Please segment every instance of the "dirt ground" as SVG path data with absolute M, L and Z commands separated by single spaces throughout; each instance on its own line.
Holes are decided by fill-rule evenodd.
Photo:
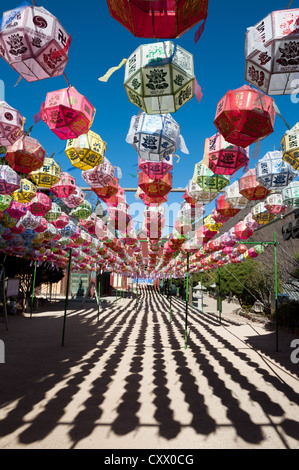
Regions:
M 64 343 L 62 347 L 64 302 L 55 302 L 49 307 L 20 316 L 8 316 L 8 331 L 4 323 L 0 323 L 0 337 L 5 347 L 5 362 L 0 364 L 1 389 L 0 398 L 0 449 L 299 449 L 299 393 L 298 363 L 299 355 L 291 344 L 296 338 L 293 334 L 280 331 L 278 352 L 276 346 L 275 332 L 265 328 L 264 324 L 251 321 L 232 312 L 236 305 L 224 303 L 220 322 L 215 300 L 205 296 L 203 312 L 189 306 L 187 321 L 185 304 L 177 298 L 172 298 L 171 317 L 169 300 L 155 293 L 143 293 L 138 300 L 106 298 L 103 302 L 99 314 L 96 302 L 81 303 L 69 300 L 65 329 Z M 185 329 L 187 322 L 187 333 L 185 345 Z

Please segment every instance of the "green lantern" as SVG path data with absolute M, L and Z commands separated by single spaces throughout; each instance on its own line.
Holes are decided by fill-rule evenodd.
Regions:
M 209 192 L 216 193 L 220 191 L 228 185 L 230 181 L 230 176 L 228 175 L 214 174 L 205 163 L 201 162 L 195 164 L 194 172 L 192 180 L 198 184 L 203 190 Z
M 92 213 L 92 206 L 90 202 L 86 200 L 82 203 L 82 204 L 74 209 L 70 212 L 70 216 L 72 216 L 76 217 L 80 220 L 83 220 L 88 218 Z
M 1 193 L 0 198 L 0 211 L 2 212 L 6 210 L 10 205 L 12 200 L 12 197 L 8 195 L 2 195 Z

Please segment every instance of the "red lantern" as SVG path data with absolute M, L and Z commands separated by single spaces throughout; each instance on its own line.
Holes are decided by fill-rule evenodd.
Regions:
M 172 187 L 172 174 L 168 173 L 158 180 L 150 179 L 144 172 L 140 172 L 139 177 L 139 186 L 146 195 L 151 198 L 159 198 L 164 196 L 169 193 Z
M 198 23 L 206 20 L 208 12 L 208 0 L 203 0 L 199 2 L 198 0 L 178 0 L 174 1 L 164 0 L 155 1 L 141 0 L 136 0 L 132 1 L 128 0 L 107 0 L 109 10 L 112 17 L 118 21 L 136 37 L 149 38 L 178 38 Z
M 39 225 L 36 227 L 34 229 L 35 232 L 42 233 L 46 230 L 48 226 L 48 222 L 44 217 L 40 216 L 39 221 Z
M 250 237 L 253 233 L 253 230 L 249 227 L 245 223 L 244 221 L 240 221 L 239 223 L 235 225 L 234 229 L 235 233 L 235 235 L 237 238 L 238 239 L 246 239 Z
M 43 216 L 48 212 L 49 212 L 52 206 L 52 202 L 50 198 L 45 194 L 41 192 L 37 192 L 35 197 L 27 204 L 28 210 L 34 215 L 39 216 Z
M 219 196 L 216 201 L 216 209 L 219 214 L 224 217 L 230 218 L 236 215 L 240 210 L 241 209 L 236 209 L 232 207 L 226 202 L 225 198 L 225 194 L 220 196 Z
M 7 212 L 12 218 L 19 219 L 25 215 L 27 211 L 27 204 L 21 203 L 15 200 L 12 200 L 9 207 L 6 210 Z
M 214 123 L 217 129 L 226 141 L 244 148 L 269 135 L 274 131 L 274 123 L 276 113 L 274 107 L 274 102 L 272 98 L 249 86 L 245 85 L 238 89 L 228 91 L 218 103 Z
M 214 208 L 211 215 L 215 222 L 223 224 L 231 217 L 223 215 L 215 208 Z
M 159 196 L 148 196 L 146 193 L 141 190 L 140 191 L 139 196 L 142 201 L 143 201 L 145 205 L 150 206 L 153 204 L 158 205 L 162 204 L 166 202 L 167 202 L 168 194 L 167 195 L 158 197 Z
M 69 221 L 69 217 L 66 213 L 62 212 L 60 216 L 55 220 L 51 222 L 54 226 L 55 227 L 61 229 L 68 225 Z
M 124 202 L 125 200 L 125 191 L 120 187 L 119 186 L 117 192 L 109 197 L 104 198 L 102 195 L 102 199 L 108 206 L 112 206 L 115 207 L 120 203 Z
M 218 232 L 216 231 L 211 231 L 205 227 L 205 224 L 198 229 L 196 231 L 196 239 L 203 244 L 204 243 L 208 241 L 215 236 Z
M 255 169 L 251 169 L 246 172 L 246 174 L 239 179 L 239 193 L 249 200 L 259 200 L 263 199 L 268 195 L 270 191 L 259 183 L 256 179 Z
M 119 182 L 118 178 L 114 177 L 110 183 L 103 187 L 92 187 L 92 189 L 97 195 L 100 198 L 106 203 L 105 199 L 106 200 L 117 193 L 119 188 Z
M 28 174 L 33 171 L 37 170 L 42 167 L 44 159 L 46 152 L 38 141 L 30 136 L 26 135 L 17 140 L 13 145 L 7 147 L 7 152 L 5 157 L 10 165 L 16 172 Z
M 47 93 L 46 99 L 41 108 L 41 118 L 58 137 L 63 140 L 70 139 L 74 139 L 88 132 L 93 122 L 95 113 L 95 109 L 87 99 L 77 91 L 74 87 L 70 86 L 71 87 Z
M 169 173 L 173 168 L 173 157 L 174 156 L 170 155 L 169 156 L 158 162 L 149 160 L 145 160 L 138 156 L 138 166 L 149 178 L 154 179 L 161 179 L 163 178 L 165 174 Z

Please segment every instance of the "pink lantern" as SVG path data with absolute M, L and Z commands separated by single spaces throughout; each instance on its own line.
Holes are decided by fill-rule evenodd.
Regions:
M 27 210 L 26 214 L 20 219 L 20 223 L 26 228 L 24 229 L 31 229 L 35 230 L 36 226 L 37 228 L 40 223 L 40 218 L 34 215 L 28 210 Z
M 85 198 L 85 193 L 79 188 L 81 187 L 76 186 L 76 188 L 74 192 L 69 196 L 66 198 L 64 198 L 63 202 L 70 208 L 75 208 L 82 204 Z
M 69 173 L 65 172 L 61 172 L 60 176 L 60 180 L 50 188 L 51 193 L 52 193 L 57 197 L 63 199 L 68 197 L 76 191 L 76 180 Z
M 40 216 L 39 218 L 38 216 L 39 221 L 39 225 L 38 226 L 34 228 L 35 232 L 42 233 L 47 229 L 48 223 L 48 222 L 44 217 Z
M 23 135 L 23 129 L 24 119 L 19 112 L 10 106 L 4 101 L 0 101 L 0 146 L 6 147 L 12 144 Z
M 8 165 L 0 165 L 0 194 L 7 195 L 9 195 L 16 191 L 20 188 L 21 184 L 21 177 Z
M 27 204 L 21 203 L 15 200 L 12 200 L 10 206 L 6 209 L 9 215 L 14 218 L 19 219 L 26 214 L 27 208 Z
M 76 138 L 83 134 L 87 134 L 93 122 L 95 113 L 95 109 L 88 100 L 73 87 L 69 87 L 67 88 L 47 93 L 45 103 L 42 104 L 41 109 L 41 118 L 58 137 L 63 140 Z
M 98 218 L 95 213 L 92 213 L 88 218 L 79 220 L 80 225 L 86 229 L 91 235 L 94 235 L 95 233 L 95 226 Z
M 52 206 L 52 202 L 50 198 L 44 193 L 40 192 L 37 192 L 35 197 L 27 204 L 28 208 L 29 211 L 34 215 L 39 216 L 43 216 L 48 212 L 49 212 Z
M 48 11 L 44 8 L 31 5 L 22 5 L 14 10 L 4 12 L 2 22 L 2 28 L 0 34 L 0 56 L 28 82 L 44 79 L 61 75 L 65 68 L 68 58 L 68 49 L 70 44 L 71 38 L 66 32 L 58 20 Z
M 286 206 L 283 201 L 282 194 L 280 193 L 275 193 L 268 195 L 265 202 L 265 209 L 271 214 L 278 215 L 282 213 L 286 212 L 287 208 L 287 204 Z
M 226 141 L 245 148 L 257 141 L 264 138 L 269 135 L 274 131 L 274 123 L 276 113 L 274 109 L 274 102 L 272 98 L 253 88 L 245 84 L 244 86 L 235 90 L 229 90 L 218 103 L 214 123 L 220 134 L 224 137 Z
M 220 241 L 224 246 L 225 247 L 231 247 L 235 245 L 236 243 L 236 236 L 230 236 L 232 235 L 228 232 L 220 236 Z
M 259 183 L 256 179 L 255 168 L 248 170 L 239 180 L 239 193 L 243 195 L 246 199 L 251 200 L 259 200 L 263 199 L 268 195 L 270 191 Z
M 226 222 L 230 218 L 227 216 L 225 216 L 218 212 L 216 208 L 214 208 L 211 215 L 212 215 L 212 217 L 216 223 L 222 223 L 222 224 Z
M 2 238 L 7 241 L 12 240 L 14 237 L 14 235 L 9 228 L 6 228 L 2 234 L 1 235 Z
M 27 135 L 26 135 L 13 142 L 15 143 L 7 148 L 6 159 L 10 165 L 16 172 L 28 174 L 33 171 L 37 170 L 42 167 L 44 159 L 46 153 L 40 143 L 35 139 Z
M 109 160 L 105 156 L 103 163 L 101 163 L 95 167 L 84 171 L 82 171 L 82 177 L 88 185 L 89 184 L 93 188 L 103 188 L 107 186 L 111 183 L 114 178 L 115 167 L 111 164 Z
M 260 225 L 253 217 L 252 213 L 251 212 L 247 214 L 247 215 L 244 219 L 244 223 L 253 231 L 257 229 Z
M 52 221 L 53 226 L 60 229 L 65 227 L 69 222 L 69 217 L 66 213 L 62 212 L 60 216 L 54 221 Z
M 226 142 L 224 138 L 221 134 L 218 133 L 205 140 L 204 154 L 203 161 L 213 173 L 218 174 L 232 175 L 237 172 L 240 168 L 248 166 L 249 160 L 249 150 L 239 146 Z
M 253 230 L 249 227 L 245 223 L 244 221 L 240 221 L 239 223 L 235 225 L 234 230 L 235 228 L 235 234 L 238 240 L 239 239 L 246 239 L 250 237 L 253 233 Z
M 173 155 L 169 155 L 160 161 L 145 160 L 138 156 L 138 165 L 139 169 L 145 173 L 149 178 L 155 180 L 163 178 L 165 174 L 169 173 L 173 168 Z

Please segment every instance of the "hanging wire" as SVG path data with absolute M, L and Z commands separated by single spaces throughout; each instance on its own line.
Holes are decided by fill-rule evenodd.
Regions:
M 251 295 L 259 302 L 260 302 L 260 299 L 257 298 L 243 283 L 235 276 L 234 275 L 234 274 L 227 269 L 226 266 L 221 266 L 224 268 L 229 272 L 229 274 L 233 276 L 239 283 L 240 284 L 247 290 L 250 294 Z

